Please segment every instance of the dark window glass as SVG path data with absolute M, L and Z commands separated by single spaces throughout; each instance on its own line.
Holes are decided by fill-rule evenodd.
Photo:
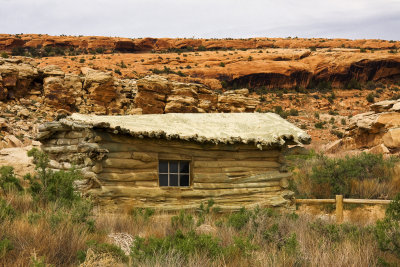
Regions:
M 168 185 L 173 186 L 178 186 L 178 175 L 176 174 L 170 174 L 170 184 Z
M 159 185 L 162 186 L 168 186 L 168 174 L 159 174 Z
M 189 162 L 185 161 L 181 161 L 180 164 L 180 173 L 187 173 L 188 175 L 189 171 Z
M 170 168 L 169 172 L 172 173 L 178 173 L 178 161 L 170 161 L 169 164 L 170 164 Z
M 189 186 L 189 175 L 181 175 L 180 178 L 180 186 Z
M 159 161 L 159 173 L 168 173 L 168 161 Z

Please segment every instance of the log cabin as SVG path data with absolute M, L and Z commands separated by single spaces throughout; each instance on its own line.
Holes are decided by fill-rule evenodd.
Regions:
M 288 180 L 291 175 L 285 165 L 285 154 L 289 146 L 308 143 L 311 136 L 274 113 L 170 113 L 164 114 L 114 116 L 104 116 L 75 114 L 57 121 L 46 123 L 40 126 L 37 138 L 42 144 L 42 150 L 49 155 L 51 168 L 57 170 L 65 170 L 74 166 L 82 170 L 83 180 L 78 182 L 80 190 L 93 197 L 100 206 L 109 210 L 128 211 L 134 208 L 154 208 L 168 211 L 173 210 L 197 208 L 203 202 L 212 199 L 221 210 L 236 210 L 242 208 L 267 207 L 293 208 L 292 198 L 293 194 L 288 188 Z

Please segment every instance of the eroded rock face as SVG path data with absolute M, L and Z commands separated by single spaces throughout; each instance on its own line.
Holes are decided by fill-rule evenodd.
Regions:
M 67 74 L 63 76 L 52 76 L 44 78 L 43 83 L 43 91 L 44 99 L 45 103 L 56 108 L 65 109 L 69 111 L 76 111 L 82 103 L 82 97 L 84 93 L 82 89 L 82 85 L 81 78 L 77 75 Z
M 201 84 L 176 82 L 157 75 L 149 76 L 138 80 L 126 79 L 117 79 L 109 72 L 105 72 L 85 67 L 81 69 L 80 75 L 64 73 L 59 66 L 50 65 L 43 68 L 37 68 L 31 60 L 26 62 L 19 59 L 0 60 L 0 101 L 4 101 L 27 97 L 44 104 L 49 107 L 71 112 L 120 115 L 129 114 L 193 113 L 216 112 L 253 112 L 259 102 L 248 95 L 249 91 L 245 89 L 236 90 L 218 94 Z
M 191 83 L 182 83 L 170 81 L 162 77 L 153 75 L 144 78 L 137 81 L 138 92 L 135 101 L 136 107 L 141 108 L 143 114 L 162 113 L 177 113 L 181 112 L 186 113 L 211 112 L 253 112 L 259 102 L 250 97 L 248 89 L 229 91 L 221 95 L 219 95 L 208 89 L 203 85 Z
M 400 100 L 386 100 L 370 105 L 373 111 L 356 115 L 350 119 L 350 123 L 345 134 L 345 137 L 339 141 L 342 148 L 346 150 L 351 149 L 365 149 L 369 152 L 374 153 L 398 153 L 400 150 L 400 113 L 394 107 L 400 103 Z
M 34 62 L 30 61 L 22 62 L 21 60 L 9 59 L 0 59 L 0 100 L 4 100 L 8 98 L 13 99 L 22 97 L 28 93 L 31 88 L 30 86 L 36 76 L 37 77 L 39 74 Z
M 253 112 L 256 108 L 258 101 L 248 97 L 249 93 L 248 89 L 238 89 L 240 90 L 235 90 L 229 91 L 224 93 L 218 97 L 218 110 L 221 112 Z

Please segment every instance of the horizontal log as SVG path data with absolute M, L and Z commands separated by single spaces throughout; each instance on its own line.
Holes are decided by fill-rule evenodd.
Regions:
M 277 180 L 283 178 L 281 177 L 286 177 L 291 176 L 286 174 L 282 174 L 275 169 L 264 169 L 264 171 L 258 172 L 246 172 L 240 173 L 236 172 L 230 173 L 199 173 L 195 171 L 193 173 L 194 181 L 199 182 L 207 183 L 208 182 L 214 182 L 231 183 L 236 181 L 240 181 L 240 183 L 245 182 L 258 182 L 272 180 Z
M 264 167 L 268 168 L 269 167 L 280 167 L 281 164 L 277 162 L 269 161 L 216 161 L 212 162 L 206 161 L 195 161 L 194 164 L 194 168 L 199 167 L 251 167 L 256 167 L 260 168 Z
M 152 167 L 150 168 L 117 168 L 105 167 L 102 169 L 102 173 L 117 173 L 115 174 L 122 173 L 120 174 L 129 173 L 134 173 L 153 172 L 157 172 L 157 168 Z
M 343 203 L 348 204 L 385 204 L 383 205 L 389 204 L 393 200 L 389 200 L 373 199 L 343 199 Z
M 253 194 L 262 193 L 268 193 L 275 192 L 278 196 L 281 189 L 280 186 L 267 187 L 263 188 L 245 188 L 223 189 L 219 189 L 215 190 L 211 189 L 207 190 L 199 190 L 188 187 L 189 188 L 177 187 L 163 187 L 147 188 L 124 186 L 102 186 L 102 194 L 107 196 L 124 197 L 133 197 L 150 198 L 164 196 L 168 197 L 185 198 L 210 198 L 234 196 L 236 197 L 241 196 L 249 196 Z
M 107 181 L 101 180 L 100 182 L 102 187 L 115 186 L 119 186 L 138 187 L 149 187 L 151 188 L 158 187 L 158 181 L 121 181 L 117 180 L 113 181 Z
M 334 203 L 336 202 L 335 199 L 296 199 L 295 202 L 301 204 L 319 204 Z
M 158 158 L 161 160 L 192 160 L 193 158 L 192 156 L 181 154 L 173 153 L 169 153 L 162 152 L 158 153 Z
M 278 181 L 273 181 L 271 182 L 248 183 L 198 183 L 194 182 L 193 187 L 195 189 L 221 189 L 242 188 L 261 188 L 275 186 L 280 186 L 280 182 Z
M 101 173 L 97 175 L 98 179 L 102 181 L 102 180 L 107 181 L 152 181 L 150 180 L 158 181 L 158 173 L 156 172 L 143 172 L 139 173 L 134 172 L 130 173 Z
M 136 168 L 140 169 L 151 168 L 157 169 L 158 165 L 158 161 L 150 162 L 144 162 L 140 160 L 132 159 L 122 159 L 108 158 L 103 162 L 103 166 L 105 167 L 120 168 L 134 169 Z

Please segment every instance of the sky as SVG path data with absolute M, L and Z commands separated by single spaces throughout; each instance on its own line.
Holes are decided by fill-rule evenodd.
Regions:
M 145 37 L 230 38 L 269 37 L 300 37 L 309 38 L 314 37 L 329 38 L 374 39 L 400 40 L 400 0 L 238 0 L 111 0 L 0 0 L 0 33 L 16 34 L 21 33 L 37 33 L 55 35 L 82 35 L 113 36 L 134 38 Z

